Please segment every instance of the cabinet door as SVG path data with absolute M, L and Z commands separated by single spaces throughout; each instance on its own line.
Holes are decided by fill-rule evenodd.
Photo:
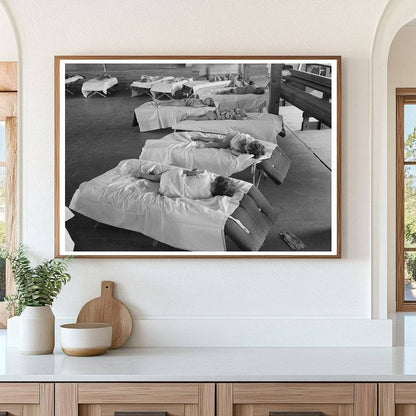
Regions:
M 397 415 L 402 416 L 416 416 L 416 383 L 379 383 L 379 410 L 380 416 L 393 416 Z
M 75 384 L 65 383 L 58 383 L 55 387 L 55 416 L 122 416 L 128 412 L 132 416 L 136 413 L 140 416 L 215 416 L 215 384 L 211 383 L 79 383 Z
M 377 416 L 377 385 L 372 383 L 249 383 L 219 383 L 217 387 L 217 416 Z
M 15 416 L 53 416 L 54 412 L 54 385 L 50 383 L 0 383 L 0 415 Z

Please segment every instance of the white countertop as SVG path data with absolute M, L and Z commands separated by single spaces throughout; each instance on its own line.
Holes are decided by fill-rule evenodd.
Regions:
M 5 331 L 0 331 L 0 381 L 37 381 L 42 382 L 111 381 L 119 382 L 162 381 L 204 381 L 208 382 L 237 381 L 416 381 L 416 347 L 381 348 L 124 348 L 110 351 L 104 355 L 95 357 L 70 357 L 57 350 L 54 354 L 33 356 L 20 354 L 14 349 L 6 349 L 5 338 Z

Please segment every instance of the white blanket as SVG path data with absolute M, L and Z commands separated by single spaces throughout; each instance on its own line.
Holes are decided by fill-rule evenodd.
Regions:
M 65 83 L 66 85 L 77 81 L 80 80 L 84 79 L 84 77 L 80 75 L 76 75 L 65 79 Z
M 232 88 L 217 87 L 211 87 L 207 86 L 198 90 L 198 95 L 200 99 L 212 98 L 217 106 L 222 110 L 227 110 L 239 108 L 244 110 L 247 112 L 261 112 L 265 108 L 267 108 L 269 96 L 269 93 L 261 94 L 218 94 L 218 92 L 231 89 Z
M 168 80 L 154 84 L 151 88 L 151 92 L 154 93 L 161 93 L 173 95 L 177 91 L 181 90 L 186 82 L 193 81 L 193 78 L 182 79 L 174 78 L 175 79 Z
M 194 138 L 207 136 L 207 134 L 196 132 L 174 132 L 160 139 L 146 141 L 139 159 L 148 160 L 152 160 L 167 165 L 173 165 L 188 169 L 203 169 L 224 176 L 230 176 L 245 169 L 250 166 L 270 157 L 277 145 L 268 142 L 262 142 L 266 149 L 265 155 L 256 159 L 251 155 L 247 154 L 234 155 L 230 149 L 206 148 L 198 148 L 199 142 L 191 139 Z
M 201 90 L 209 88 L 223 88 L 228 87 L 229 83 L 230 85 L 230 80 L 220 81 L 213 81 L 211 82 L 207 80 L 201 80 L 197 81 L 189 81 L 184 84 L 187 88 L 192 88 L 193 92 L 196 94 Z
M 199 88 L 198 93 L 198 97 L 202 99 L 207 98 L 205 97 L 210 97 L 215 94 L 219 91 L 228 90 L 229 90 L 233 87 L 224 86 L 206 85 L 204 86 Z
M 193 200 L 182 198 L 168 198 L 158 193 L 159 184 L 142 179 L 137 179 L 133 174 L 139 170 L 147 173 L 153 170 L 158 173 L 171 169 L 179 169 L 175 167 L 161 165 L 154 162 L 135 159 L 121 161 L 117 167 L 87 182 L 82 183 L 74 195 L 70 205 L 71 209 L 95 220 L 106 224 L 138 232 L 177 248 L 194 251 L 222 251 L 226 250 L 224 231 L 225 222 L 238 206 L 245 193 L 252 187 L 250 183 L 235 180 L 238 189 L 232 198 L 224 196 L 218 196 L 202 200 Z
M 132 97 L 134 96 L 138 96 L 137 90 L 136 92 L 133 88 L 138 88 L 148 90 L 150 90 L 153 85 L 159 82 L 170 80 L 174 78 L 173 76 L 167 76 L 165 77 L 154 77 L 159 79 L 153 79 L 152 81 L 152 77 L 149 77 L 149 80 L 145 82 L 139 81 L 134 81 L 130 86 L 130 87 L 132 91 Z
M 236 109 L 238 108 L 244 110 L 249 113 L 262 112 L 264 108 L 267 108 L 269 94 L 240 94 L 242 95 L 234 94 L 213 94 L 202 97 L 205 98 L 212 98 L 216 106 L 222 111 Z
M 248 118 L 244 120 L 184 120 L 173 125 L 172 128 L 178 130 L 193 131 L 208 132 L 220 134 L 226 134 L 235 131 L 248 134 L 256 139 L 276 143 L 276 137 L 281 132 L 283 125 L 283 120 L 281 116 L 267 113 L 248 113 Z
M 66 251 L 73 251 L 75 244 L 66 228 L 65 229 L 65 247 Z M 66 206 L 65 208 L 65 222 L 69 220 L 74 217 L 74 215 Z
M 136 81 L 132 82 L 131 87 L 143 88 L 144 89 L 149 89 L 155 84 L 159 82 L 161 82 L 171 80 L 175 77 L 171 76 L 166 76 L 164 77 L 149 77 L 149 81 Z
M 165 106 L 161 105 L 159 106 L 155 105 L 151 102 L 147 102 L 134 110 L 137 121 L 141 132 L 143 132 L 171 127 L 182 119 L 186 114 L 192 116 L 198 116 L 206 114 L 208 111 L 212 111 L 214 107 L 200 107 L 178 106 Z
M 117 78 L 113 77 L 109 78 L 106 78 L 102 80 L 95 78 L 87 81 L 82 84 L 82 88 L 81 90 L 84 97 L 86 97 L 92 92 L 101 92 L 105 94 L 107 94 L 107 90 L 114 86 L 118 84 L 118 82 Z

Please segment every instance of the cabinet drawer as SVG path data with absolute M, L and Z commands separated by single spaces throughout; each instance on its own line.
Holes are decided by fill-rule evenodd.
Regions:
M 171 403 L 198 404 L 199 400 L 199 384 L 195 383 L 170 383 L 166 384 L 156 383 L 113 383 L 109 384 L 91 383 L 82 383 L 78 385 L 78 403 Z
M 38 404 L 40 399 L 39 384 L 37 383 L 0 383 L 0 403 L 11 403 L 34 404 Z
M 215 383 L 75 383 L 58 383 L 55 387 L 56 416 L 113 416 L 117 413 L 138 413 L 143 416 L 215 416 Z
M 3 413 L 9 416 L 21 416 L 32 415 L 53 416 L 54 408 L 54 385 L 50 383 L 0 383 L 0 415 Z
M 307 403 L 339 403 L 352 404 L 354 400 L 353 384 L 347 383 L 289 383 L 239 383 L 233 385 L 233 397 L 234 403 L 248 404 L 263 403 L 294 403 L 298 402 Z
M 377 385 L 373 383 L 219 383 L 217 387 L 217 416 L 359 416 L 377 416 Z

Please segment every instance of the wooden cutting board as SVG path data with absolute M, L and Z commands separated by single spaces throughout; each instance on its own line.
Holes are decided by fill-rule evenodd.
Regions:
M 111 281 L 103 281 L 101 284 L 101 296 L 90 301 L 83 306 L 77 317 L 77 323 L 107 323 L 112 325 L 112 339 L 111 350 L 122 346 L 127 341 L 131 334 L 132 330 L 132 317 L 127 307 L 120 301 L 114 298 L 113 294 L 115 283 Z

